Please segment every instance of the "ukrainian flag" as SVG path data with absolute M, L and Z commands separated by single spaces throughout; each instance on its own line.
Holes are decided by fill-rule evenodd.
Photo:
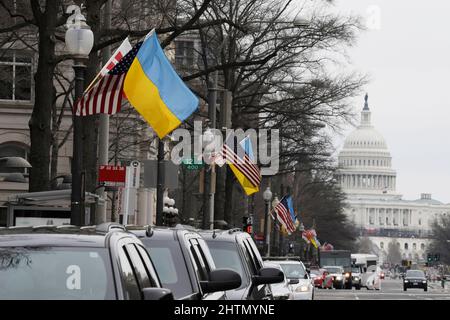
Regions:
M 131 104 L 151 126 L 160 138 L 164 138 L 183 123 L 187 118 L 191 116 L 198 107 L 199 103 L 198 99 L 184 83 L 175 71 L 169 61 L 166 57 L 159 43 L 156 33 L 152 33 L 143 43 L 126 76 L 124 84 L 124 93 Z

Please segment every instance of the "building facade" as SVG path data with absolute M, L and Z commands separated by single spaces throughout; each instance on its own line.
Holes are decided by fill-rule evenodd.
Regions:
M 432 237 L 431 224 L 441 215 L 450 214 L 450 204 L 445 204 L 433 199 L 431 194 L 423 193 L 418 200 L 404 200 L 401 194 L 396 191 L 397 174 L 392 165 L 392 157 L 385 139 L 375 128 L 372 124 L 367 94 L 364 107 L 362 112 L 360 125 L 347 138 L 338 159 L 339 163 L 338 180 L 341 187 L 347 195 L 347 207 L 345 211 L 348 217 L 359 230 L 359 236 L 369 238 L 374 245 L 374 249 L 379 255 L 382 262 L 387 260 L 389 243 L 393 243 L 399 247 L 402 258 L 416 262 L 420 262 L 426 259 L 427 249 Z

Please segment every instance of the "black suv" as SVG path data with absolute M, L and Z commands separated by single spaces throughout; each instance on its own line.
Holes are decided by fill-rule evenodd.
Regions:
M 69 226 L 59 227 L 51 226 L 27 228 L 12 228 L 0 230 L 0 300 L 153 300 L 174 299 L 170 290 L 161 288 L 160 281 L 152 262 L 141 241 L 131 233 L 125 232 L 123 227 L 115 224 L 106 224 L 95 227 L 89 227 L 81 228 Z
M 405 275 L 403 279 L 403 287 L 405 292 L 409 288 L 420 288 L 427 292 L 428 288 L 428 283 L 425 274 L 422 270 L 408 270 Z
M 242 279 L 242 284 L 238 289 L 226 292 L 229 300 L 273 300 L 273 295 L 269 284 L 279 283 L 284 281 L 284 276 L 283 272 L 275 268 L 265 268 L 260 254 L 253 240 L 249 234 L 237 229 L 225 231 L 221 230 L 211 231 L 201 231 L 200 233 L 206 241 L 209 247 L 215 263 L 217 267 L 231 269 L 239 273 Z
M 131 227 L 130 225 L 127 229 L 137 235 L 144 244 L 154 263 L 163 286 L 171 289 L 176 299 L 183 300 L 221 300 L 227 298 L 224 291 L 237 288 L 241 286 L 241 278 L 239 274 L 231 270 L 216 269 L 212 256 L 207 245 L 201 236 L 196 232 L 185 227 L 181 226 L 173 228 Z

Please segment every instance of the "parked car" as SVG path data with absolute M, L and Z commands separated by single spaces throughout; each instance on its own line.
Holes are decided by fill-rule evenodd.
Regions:
M 217 269 L 214 262 L 209 249 L 203 238 L 195 231 L 186 229 L 185 227 L 180 226 L 176 228 L 127 227 L 130 231 L 137 235 L 144 244 L 153 261 L 162 283 L 166 287 L 172 290 L 176 300 L 222 300 L 226 298 L 225 291 L 241 287 L 241 276 L 236 272 L 231 270 Z
M 403 287 L 406 292 L 408 288 L 419 288 L 425 290 L 423 291 L 428 291 L 428 282 L 423 271 L 421 270 L 408 270 L 405 275 L 404 279 L 403 280 Z
M 278 283 L 269 285 L 271 286 L 272 293 L 274 300 L 294 300 L 293 298 L 293 294 L 290 287 L 290 282 L 285 275 L 284 280 L 285 281 Z M 267 267 L 279 269 L 281 271 L 283 271 L 280 265 L 269 261 L 264 261 L 264 266 Z
M 290 257 L 284 258 L 268 258 L 267 262 L 280 265 L 288 281 L 290 290 L 292 291 L 292 300 L 314 300 L 314 287 L 313 282 L 304 265 L 299 259 L 294 258 Z
M 167 300 L 174 299 L 171 291 L 162 287 L 160 280 L 155 270 L 151 259 L 140 240 L 132 234 L 125 231 L 123 227 L 115 224 L 106 224 L 96 227 L 79 228 L 69 226 L 57 227 L 51 226 L 27 228 L 14 228 L 0 230 L 0 300 L 155 300 Z
M 332 277 L 333 281 L 333 288 L 340 289 L 344 289 L 345 287 L 345 281 L 344 270 L 342 267 L 338 266 L 324 266 L 324 268 L 329 274 Z
M 232 300 L 273 300 L 273 295 L 270 286 L 272 284 L 279 283 L 284 281 L 284 273 L 278 269 L 264 267 L 262 258 L 253 240 L 249 234 L 241 231 L 240 229 L 235 229 L 226 231 L 222 230 L 208 231 L 201 231 L 200 233 L 207 243 L 210 249 L 212 256 L 217 267 L 230 269 L 235 271 L 241 276 L 242 284 L 238 289 L 227 291 L 227 297 Z

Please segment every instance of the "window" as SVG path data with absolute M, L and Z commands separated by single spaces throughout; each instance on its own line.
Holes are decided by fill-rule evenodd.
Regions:
M 198 276 L 199 281 L 207 281 L 209 277 L 209 273 L 208 266 L 201 253 L 199 248 L 198 242 L 194 239 L 190 241 L 191 246 L 190 250 L 193 258 L 195 262 L 195 266 L 194 267 Z
M 405 243 L 404 245 L 404 249 L 407 250 L 409 249 L 409 247 L 408 243 Z
M 125 299 L 130 300 L 141 300 L 141 295 L 135 274 L 134 275 L 133 269 L 130 263 L 129 257 L 125 251 L 125 247 L 121 247 L 123 248 L 119 248 L 119 262 L 122 275 L 121 277 L 123 286 L 124 294 Z
M 247 242 L 252 252 L 255 259 L 255 261 L 257 265 L 258 269 L 264 268 L 263 267 L 263 262 L 258 250 L 258 249 L 253 241 L 254 240 L 247 240 Z
M 375 214 L 374 209 L 370 209 L 369 217 L 369 221 L 370 225 L 374 225 L 375 223 Z
M 195 54 L 194 41 L 177 41 L 176 44 L 175 54 L 176 60 L 176 65 L 179 66 L 188 67 L 192 67 L 194 64 L 195 58 Z
M 5 207 L 0 207 L 0 227 L 6 227 L 7 223 L 7 208 Z
M 383 249 L 384 249 L 384 242 L 381 242 L 380 244 L 380 248 Z
M 183 253 L 179 244 L 177 241 L 164 241 L 151 239 L 151 241 L 146 241 L 145 243 L 148 247 L 148 251 L 151 257 L 162 284 L 166 288 L 171 289 L 176 299 L 179 299 L 185 297 L 194 293 L 194 289 L 193 289 L 186 264 L 184 260 Z
M 425 245 L 423 242 L 421 245 L 421 250 L 424 251 L 425 249 Z
M 413 250 L 417 250 L 417 244 L 415 243 L 413 243 Z
M 32 75 L 32 57 L 13 51 L 6 51 L 0 52 L 0 100 L 15 101 L 31 101 Z
M 144 263 L 144 266 L 147 272 L 147 273 L 150 277 L 149 279 L 153 287 L 161 287 L 160 283 L 159 278 L 155 270 L 155 267 L 152 260 L 150 258 L 148 253 L 145 248 L 139 245 L 136 245 L 136 248 L 141 258 Z
M 143 261 L 136 248 L 133 244 L 128 244 L 130 245 L 126 245 L 126 250 L 132 262 L 135 273 L 138 279 L 139 286 L 141 291 L 146 288 L 149 288 L 153 286 L 157 286 L 154 284 L 152 285 L 147 269 L 144 265 Z
M 250 252 L 251 252 L 248 246 L 244 241 L 243 244 L 242 249 L 246 260 L 251 272 L 253 275 L 257 275 L 258 274 L 258 270 L 256 266 L 256 263 Z
M 0 248 L 0 300 L 116 300 L 111 264 L 111 258 L 107 249 L 101 248 L 55 247 L 26 248 L 22 247 L 12 248 Z
M 217 268 L 225 268 L 233 270 L 239 274 L 242 279 L 242 283 L 241 288 L 245 287 L 250 281 L 244 267 L 243 262 L 239 255 L 238 248 L 235 243 L 230 242 L 210 241 L 208 245 Z

